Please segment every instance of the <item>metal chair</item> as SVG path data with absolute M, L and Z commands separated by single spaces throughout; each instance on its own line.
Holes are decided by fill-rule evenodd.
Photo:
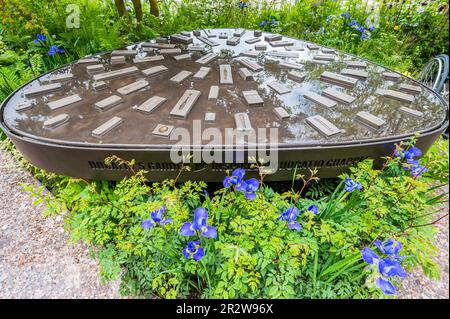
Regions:
M 442 95 L 448 104 L 449 96 L 449 56 L 445 54 L 440 54 L 429 61 L 422 70 L 417 79 L 418 81 L 432 89 L 436 92 Z M 446 130 L 443 134 L 444 137 L 448 139 L 449 135 L 449 129 L 448 126 Z

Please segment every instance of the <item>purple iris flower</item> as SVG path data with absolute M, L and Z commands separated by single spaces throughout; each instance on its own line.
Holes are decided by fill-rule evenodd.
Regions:
M 289 229 L 295 230 L 297 231 L 301 231 L 302 227 L 300 223 L 296 222 L 295 220 L 299 214 L 299 212 L 298 208 L 294 206 L 295 207 L 290 207 L 285 210 L 285 211 L 281 213 L 280 217 L 277 218 L 277 222 L 279 220 L 287 221 Z
M 415 177 L 421 177 L 423 173 L 428 171 L 428 170 L 425 166 L 419 165 L 417 165 L 411 169 L 411 176 Z
M 340 14 L 341 17 L 346 18 L 351 18 L 351 15 L 347 12 Z
M 203 247 L 200 246 L 200 241 L 194 241 L 196 242 L 189 241 L 187 245 L 182 251 L 183 255 L 187 259 L 192 256 L 192 258 L 196 261 L 198 261 L 205 255 Z
M 422 153 L 420 149 L 416 147 L 413 147 L 409 149 L 404 153 L 405 158 L 408 159 L 413 159 L 413 158 L 422 156 Z
M 309 211 L 316 215 L 319 213 L 318 208 L 318 206 L 316 205 L 312 205 L 308 207 L 308 211 Z
M 346 184 L 345 190 L 350 193 L 354 191 L 355 189 L 362 190 L 362 185 L 358 182 L 356 182 L 349 178 L 346 178 L 344 181 L 345 186 Z
M 35 38 L 34 43 L 45 42 L 47 41 L 47 37 L 45 35 L 41 34 L 37 34 L 36 36 L 36 40 Z
M 208 226 L 206 221 L 208 217 L 208 213 L 205 208 L 200 208 L 195 209 L 193 222 L 185 222 L 181 227 L 179 231 L 181 235 L 186 236 L 193 236 L 197 231 L 202 236 L 210 238 L 217 238 L 217 228 L 210 226 Z
M 350 26 L 358 26 L 357 20 L 353 19 L 354 20 L 350 20 L 352 21 L 347 24 Z
M 378 267 L 379 271 L 383 276 L 388 277 L 392 277 L 397 276 L 403 278 L 407 276 L 406 272 L 405 272 L 398 261 L 396 261 L 388 259 L 381 259 L 378 264 Z
M 380 259 L 378 255 L 371 249 L 368 247 L 364 247 L 361 252 L 363 260 L 367 263 L 370 264 L 378 263 L 378 262 Z
M 382 292 L 388 295 L 391 295 L 396 293 L 396 290 L 392 283 L 388 280 L 387 280 L 380 276 L 376 279 L 375 284 L 379 287 Z
M 239 3 L 240 10 L 241 9 L 243 9 L 248 7 L 246 3 L 242 1 Z
M 375 240 L 374 244 L 380 251 L 381 252 L 385 254 L 397 256 L 399 252 L 402 248 L 402 244 L 398 241 L 392 240 L 394 239 L 389 238 L 384 245 L 380 240 Z
M 256 197 L 256 191 L 258 190 L 259 186 L 259 182 L 257 179 L 253 178 L 250 179 L 244 182 L 242 182 L 242 186 L 238 187 L 235 188 L 238 190 L 240 190 L 245 191 L 245 195 L 248 200 L 254 200 Z
M 52 45 L 49 50 L 48 53 L 49 57 L 50 56 L 54 55 L 57 51 L 58 49 L 57 45 Z
M 267 20 L 260 22 L 260 27 L 261 27 L 265 26 L 269 24 Z
M 240 168 L 236 169 L 235 169 L 230 176 L 225 177 L 224 181 L 223 182 L 223 186 L 226 188 L 231 187 L 229 186 L 234 185 L 238 187 L 241 183 L 243 178 L 245 175 L 245 170 Z
M 370 25 L 366 28 L 370 31 L 372 31 L 376 28 L 375 27 L 374 25 Z
M 273 18 L 270 23 L 271 24 L 276 24 L 278 21 L 274 18 Z
M 149 229 L 153 227 L 157 224 L 163 225 L 172 223 L 172 218 L 170 218 L 164 219 L 163 216 L 167 207 L 163 206 L 158 209 L 154 211 L 150 214 L 150 219 L 146 220 L 145 220 L 141 223 L 141 227 L 144 229 Z

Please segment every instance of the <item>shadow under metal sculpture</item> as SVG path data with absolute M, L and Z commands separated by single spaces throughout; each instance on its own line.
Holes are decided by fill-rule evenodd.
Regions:
M 130 174 L 130 168 L 116 164 L 106 165 L 104 159 L 112 155 L 128 160 L 136 159 L 136 169 L 147 169 L 149 181 L 175 177 L 181 164 L 172 162 L 170 155 L 173 146 L 181 143 L 173 135 L 179 128 L 194 135 L 198 129 L 217 128 L 223 137 L 241 132 L 256 134 L 258 128 L 266 129 L 267 135 L 261 139 L 266 142 L 267 152 L 276 152 L 276 157 L 269 156 L 272 162 L 276 161 L 276 173 L 267 175 L 266 180 L 291 180 L 294 173 L 304 173 L 316 166 L 321 177 L 335 177 L 365 158 L 377 159 L 392 153 L 395 144 L 419 133 L 417 145 L 425 151 L 445 129 L 448 113 L 446 104 L 438 94 L 410 78 L 365 60 L 311 43 L 266 32 L 235 29 L 212 29 L 181 33 L 129 46 L 123 49 L 88 57 L 43 75 L 19 88 L 2 104 L 0 125 L 16 146 L 31 163 L 46 170 L 66 175 L 91 179 L 118 180 Z M 194 158 L 210 143 L 221 159 L 209 164 L 204 159 L 191 164 L 191 171 L 183 173 L 181 178 L 221 181 L 227 169 L 252 166 L 248 158 L 258 148 L 248 140 L 241 140 L 239 145 L 229 144 L 224 140 L 214 143 L 209 135 L 201 142 L 184 143 Z M 277 129 L 276 140 L 272 139 L 270 129 Z

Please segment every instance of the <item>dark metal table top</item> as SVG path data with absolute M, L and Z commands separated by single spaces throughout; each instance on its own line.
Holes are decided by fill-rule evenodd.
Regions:
M 40 140 L 66 144 L 93 146 L 110 145 L 128 145 L 147 146 L 170 145 L 177 142 L 167 138 L 173 128 L 184 128 L 191 132 L 199 122 L 203 128 L 214 127 L 223 130 L 227 128 L 278 128 L 279 146 L 308 145 L 328 145 L 338 143 L 362 143 L 376 139 L 386 139 L 430 130 L 442 125 L 446 118 L 446 106 L 437 94 L 409 78 L 354 56 L 299 40 L 264 32 L 230 29 L 212 29 L 181 33 L 167 39 L 161 38 L 143 42 L 110 52 L 89 57 L 48 73 L 25 85 L 6 101 L 3 108 L 3 121 L 9 129 L 17 134 Z

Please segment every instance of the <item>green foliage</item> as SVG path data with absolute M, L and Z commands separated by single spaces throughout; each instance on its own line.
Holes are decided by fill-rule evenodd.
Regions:
M 372 170 L 372 161 L 367 160 L 352 168 L 349 176 L 363 185 L 363 191 L 345 192 L 342 182 L 319 182 L 309 189 L 321 189 L 319 198 L 317 192 L 310 191 L 310 196 L 302 197 L 303 185 L 300 191 L 291 191 L 281 194 L 266 186 L 259 191 L 254 201 L 247 200 L 243 194 L 229 189 L 220 189 L 211 197 L 202 193 L 207 184 L 192 181 L 177 185 L 173 180 L 150 184 L 144 178 L 145 171 L 138 171 L 132 176 L 116 183 L 103 181 L 87 181 L 61 177 L 52 180 L 53 196 L 49 196 L 40 188 L 36 190 L 23 185 L 40 202 L 46 202 L 51 213 L 58 214 L 70 210 L 63 217 L 72 242 L 83 241 L 92 247 L 99 261 L 99 271 L 103 280 L 111 280 L 120 275 L 122 284 L 120 290 L 121 294 L 147 297 L 176 298 L 184 297 L 219 298 L 357 298 L 378 297 L 382 293 L 376 288 L 365 284 L 368 274 L 366 265 L 361 258 L 360 250 L 378 239 L 394 238 L 403 244 L 404 265 L 408 269 L 420 265 L 426 274 L 435 279 L 440 274 L 432 259 L 437 253 L 433 243 L 434 229 L 431 225 L 436 194 L 425 182 L 414 178 L 402 169 L 392 169 L 401 165 L 399 158 L 387 158 L 387 164 L 383 170 Z M 208 224 L 217 228 L 219 236 L 215 239 L 201 238 L 201 244 L 206 253 L 200 262 L 184 258 L 181 251 L 189 240 L 177 232 L 184 222 L 192 220 L 192 213 L 198 207 L 203 207 L 209 211 Z M 162 226 L 158 225 L 148 230 L 141 228 L 142 221 L 149 218 L 149 213 L 165 205 L 167 217 L 173 218 L 173 223 Z M 304 226 L 300 233 L 289 229 L 284 221 L 276 221 L 281 212 L 294 205 L 302 212 L 297 220 Z M 318 205 L 320 214 L 316 215 L 306 209 L 312 204 Z M 299 176 L 305 183 L 315 183 L 315 176 Z M 108 161 L 122 161 L 111 157 Z M 133 168 L 133 163 L 123 162 Z

